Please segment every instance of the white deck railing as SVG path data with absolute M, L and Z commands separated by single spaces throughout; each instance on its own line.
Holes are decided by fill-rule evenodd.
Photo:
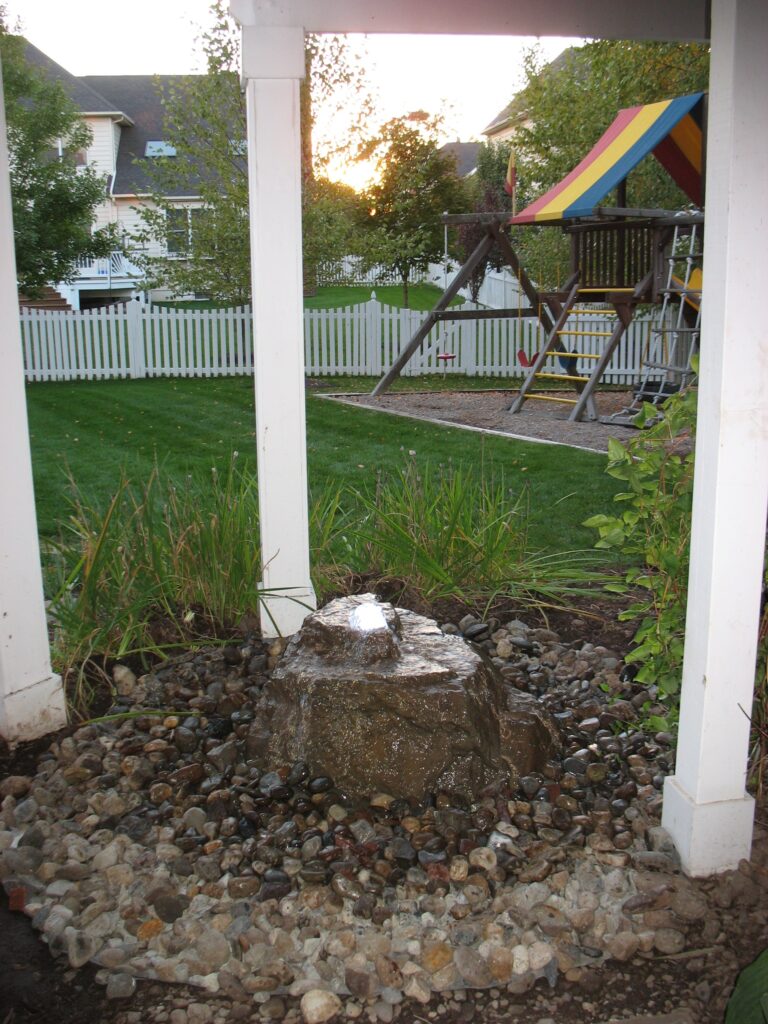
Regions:
M 75 268 L 78 279 L 104 279 L 136 277 L 140 275 L 140 271 L 125 256 L 121 251 L 114 251 L 107 256 L 93 259 L 82 259 L 77 261 Z
M 175 309 L 133 302 L 80 312 L 23 309 L 20 314 L 26 380 L 39 381 L 165 376 L 215 376 L 252 374 L 252 319 L 249 307 L 222 309 Z M 307 375 L 382 375 L 403 349 L 427 313 L 386 306 L 373 299 L 366 303 L 337 309 L 307 309 L 304 313 L 305 363 Z M 441 373 L 474 376 L 506 377 L 523 373 L 517 353 L 522 349 L 529 358 L 541 347 L 545 335 L 534 317 L 447 321 L 434 329 L 403 370 L 406 375 Z M 608 383 L 629 384 L 638 376 L 652 320 L 636 319 L 618 346 L 604 379 Z M 614 323 L 596 318 L 580 324 L 580 329 L 603 329 Z M 581 337 L 573 350 L 588 351 Z M 440 359 L 441 354 L 455 357 L 450 360 Z

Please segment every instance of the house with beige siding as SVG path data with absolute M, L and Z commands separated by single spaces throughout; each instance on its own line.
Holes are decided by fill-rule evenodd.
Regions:
M 146 244 L 139 240 L 142 226 L 140 210 L 150 204 L 151 183 L 141 161 L 174 154 L 164 138 L 164 111 L 161 94 L 190 76 L 75 76 L 28 42 L 26 52 L 27 61 L 44 75 L 60 84 L 75 104 L 92 134 L 91 144 L 78 158 L 105 177 L 105 196 L 95 212 L 94 229 L 114 223 L 122 240 L 121 248 L 106 258 L 84 262 L 77 268 L 77 277 L 71 282 L 51 282 L 53 288 L 69 306 L 76 309 L 92 307 L 130 298 L 143 293 L 143 274 L 130 256 Z M 170 197 L 178 207 L 178 215 L 169 223 L 168 254 L 173 258 L 175 238 L 192 229 L 193 210 L 201 205 L 199 196 L 178 194 Z M 152 255 L 164 255 L 157 242 L 146 250 Z M 153 297 L 161 297 L 162 293 L 155 291 Z
M 496 115 L 482 131 L 488 142 L 498 143 L 507 140 L 512 140 L 521 127 L 529 127 L 532 123 L 529 116 L 528 105 L 528 99 L 525 87 L 514 96 L 510 102 Z M 541 70 L 540 75 L 548 77 L 559 74 L 568 64 L 572 60 L 577 48 L 568 47 Z

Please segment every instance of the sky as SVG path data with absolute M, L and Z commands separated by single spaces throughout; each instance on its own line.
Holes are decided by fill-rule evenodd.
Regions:
M 352 37 L 355 48 L 364 51 L 367 73 L 381 122 L 417 109 L 444 116 L 444 141 L 480 139 L 482 131 L 524 83 L 522 55 L 536 40 L 511 37 L 395 36 Z M 20 17 L 23 32 L 32 43 L 75 75 L 100 74 L 181 74 L 203 70 L 196 41 L 202 26 L 208 23 L 208 0 L 132 0 L 128 5 L 102 0 L 7 0 L 8 21 L 12 27 Z M 550 60 L 575 40 L 552 37 L 540 41 L 543 58 Z M 352 172 L 346 179 L 355 184 Z

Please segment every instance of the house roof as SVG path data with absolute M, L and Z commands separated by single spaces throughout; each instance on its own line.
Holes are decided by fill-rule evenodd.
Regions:
M 86 80 L 73 75 L 25 39 L 25 58 L 28 64 L 49 79 L 60 84 L 81 113 L 98 113 L 109 114 L 119 118 L 126 118 L 124 109 L 89 85 Z
M 621 110 L 612 123 L 585 158 L 565 178 L 510 221 L 517 224 L 532 223 L 558 223 L 564 220 L 592 216 L 601 199 L 619 184 L 637 164 L 652 152 L 677 183 L 698 206 L 702 203 L 703 136 L 701 123 L 703 92 Z
M 528 111 L 527 106 L 526 91 L 524 87 L 491 121 L 482 131 L 482 135 L 491 136 L 512 125 L 526 120 Z M 541 70 L 540 76 L 548 76 L 559 73 L 572 59 L 577 52 L 578 48 L 569 46 Z
M 165 110 L 162 99 L 164 93 L 193 76 L 171 75 L 135 76 L 120 75 L 116 76 L 86 76 L 78 80 L 88 88 L 106 96 L 115 104 L 128 111 L 132 119 L 132 125 L 122 127 L 116 163 L 116 173 L 111 192 L 116 195 L 141 195 L 152 191 L 152 184 L 143 165 L 135 162 L 144 160 L 147 142 L 160 141 L 165 138 Z M 188 189 L 170 190 L 170 195 L 188 195 Z
M 440 154 L 449 155 L 455 159 L 457 175 L 461 178 L 466 177 L 476 169 L 477 159 L 480 143 L 476 142 L 463 142 L 457 141 L 444 144 L 439 150 Z
M 150 193 L 152 184 L 142 164 L 135 162 L 144 160 L 147 143 L 165 140 L 163 93 L 194 76 L 157 75 L 153 76 L 74 76 L 25 39 L 25 56 L 28 63 L 47 78 L 60 84 L 82 115 L 106 115 L 120 124 L 120 136 L 116 161 L 116 172 L 110 188 L 114 195 L 138 195 Z M 179 197 L 189 195 L 189 189 L 180 187 L 176 190 L 171 189 L 168 194 Z

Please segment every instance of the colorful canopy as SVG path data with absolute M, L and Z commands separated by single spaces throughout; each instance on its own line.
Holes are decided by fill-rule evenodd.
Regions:
M 626 178 L 630 171 L 651 151 L 696 205 L 702 205 L 702 169 L 703 141 L 701 119 L 703 93 L 691 95 L 621 110 L 613 122 L 590 152 L 570 174 L 536 201 L 510 220 L 514 224 L 555 222 L 592 215 L 600 200 Z

